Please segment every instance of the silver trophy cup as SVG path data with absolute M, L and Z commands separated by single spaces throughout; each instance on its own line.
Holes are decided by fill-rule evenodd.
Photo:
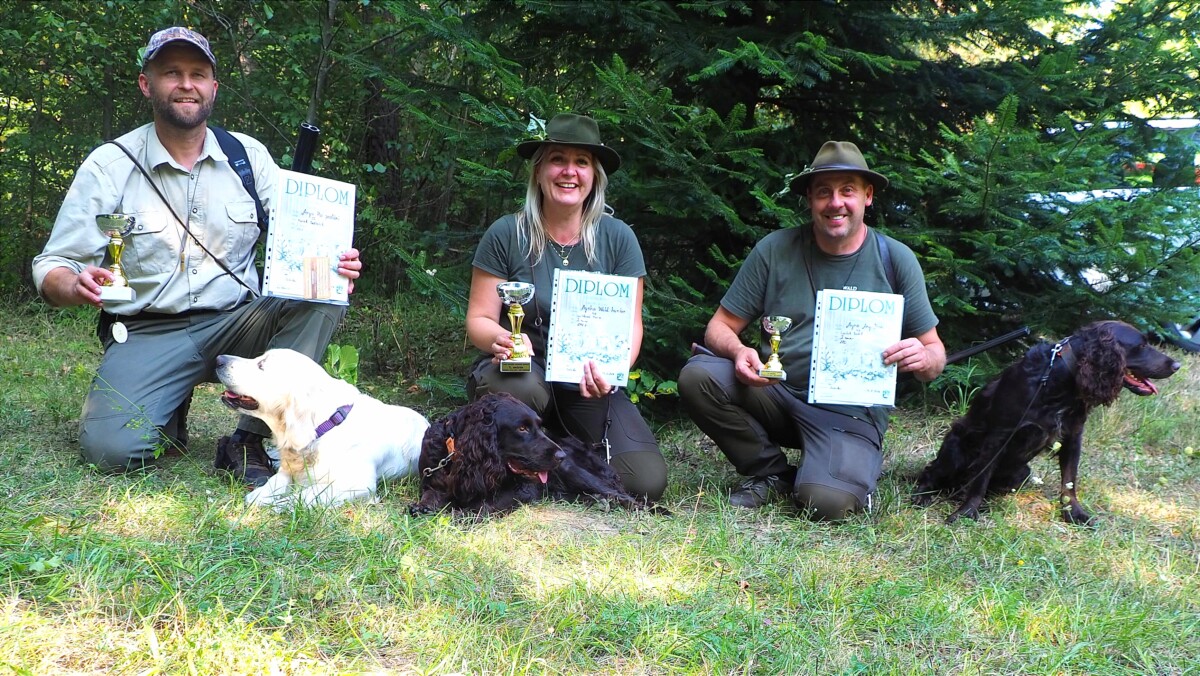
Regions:
M 793 322 L 791 318 L 784 316 L 763 316 L 762 321 L 762 327 L 770 336 L 771 353 L 766 364 L 758 372 L 761 377 L 771 379 L 786 380 L 786 373 L 783 368 L 780 360 L 779 349 L 782 334 L 790 328 Z
M 508 316 L 512 332 L 513 349 L 509 357 L 500 361 L 500 371 L 504 373 L 526 373 L 531 371 L 531 356 L 530 351 L 521 334 L 521 327 L 524 316 L 523 305 L 533 300 L 535 287 L 532 283 L 520 282 L 504 282 L 497 285 L 498 294 L 508 309 Z
M 121 264 L 121 260 L 125 247 L 125 239 L 133 230 L 136 220 L 134 216 L 123 214 L 103 214 L 96 216 L 97 227 L 109 237 L 107 251 L 110 262 L 109 271 L 112 275 L 112 280 L 104 283 L 100 295 L 101 301 L 111 303 L 132 301 L 136 294 L 130 286 Z

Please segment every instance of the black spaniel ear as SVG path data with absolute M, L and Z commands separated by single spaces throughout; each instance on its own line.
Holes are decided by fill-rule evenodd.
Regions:
M 1124 349 L 1114 335 L 1110 327 L 1103 325 L 1093 325 L 1078 332 L 1072 337 L 1081 340 L 1081 344 L 1077 345 L 1072 341 L 1072 350 L 1077 358 L 1076 384 L 1081 398 L 1088 406 L 1108 405 L 1117 399 L 1121 391 L 1126 365 Z
M 419 467 L 421 471 L 421 481 L 423 485 L 438 481 L 445 468 L 444 462 L 449 452 L 447 440 L 453 437 L 455 422 L 459 414 L 455 412 L 431 423 L 423 436 Z M 442 468 L 427 475 L 424 470 L 440 466 Z
M 489 396 L 470 404 L 462 410 L 462 418 L 457 426 L 454 440 L 456 453 L 459 455 L 457 473 L 458 485 L 455 492 L 481 500 L 494 493 L 502 483 L 507 473 L 499 447 L 495 416 L 496 400 Z

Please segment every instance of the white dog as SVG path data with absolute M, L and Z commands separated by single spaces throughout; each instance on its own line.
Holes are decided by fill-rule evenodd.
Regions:
M 297 498 L 302 505 L 335 505 L 350 499 L 373 498 L 379 479 L 403 476 L 417 471 L 422 439 L 429 422 L 413 409 L 385 404 L 363 393 L 349 383 L 333 377 L 309 357 L 290 349 L 273 349 L 254 360 L 224 354 L 217 358 L 216 374 L 227 389 L 221 401 L 236 411 L 261 419 L 270 427 L 280 454 L 280 468 L 265 485 L 246 495 L 247 505 L 270 505 L 281 511 L 293 501 L 288 489 L 294 484 L 299 491 Z

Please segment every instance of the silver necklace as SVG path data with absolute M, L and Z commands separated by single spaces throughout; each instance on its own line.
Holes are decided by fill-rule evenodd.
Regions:
M 578 240 L 571 244 L 566 246 L 560 245 L 547 235 L 547 240 L 551 245 L 556 254 L 561 258 L 563 266 L 566 267 L 570 265 L 569 256 L 578 243 Z

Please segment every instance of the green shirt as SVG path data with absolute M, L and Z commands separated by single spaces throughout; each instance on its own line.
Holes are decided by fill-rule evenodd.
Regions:
M 915 337 L 935 327 L 938 321 L 929 302 L 923 273 L 915 255 L 909 248 L 896 240 L 887 237 L 898 288 L 890 289 L 880 255 L 878 240 L 869 228 L 864 246 L 857 253 L 838 256 L 824 253 L 815 243 L 810 226 L 778 230 L 763 238 L 750 253 L 721 302 L 722 307 L 740 318 L 755 322 L 765 315 L 783 315 L 793 319 L 793 326 L 781 336 L 780 355 L 787 378 L 783 385 L 797 397 L 807 400 L 816 291 L 829 288 L 898 293 L 905 297 L 902 336 Z M 821 406 L 860 417 L 868 415 L 882 434 L 886 429 L 887 415 L 885 407 Z M 760 354 L 764 362 L 770 353 L 769 336 L 760 326 Z
M 551 291 L 555 269 L 585 270 L 599 273 L 641 278 L 647 274 L 641 249 L 636 237 L 629 225 L 618 219 L 604 215 L 596 225 L 595 263 L 589 264 L 580 245 L 569 256 L 570 266 L 565 266 L 549 245 L 536 265 L 527 257 L 528 241 L 526 237 L 518 237 L 519 231 L 515 215 L 510 214 L 502 217 L 493 223 L 484 234 L 477 248 L 472 266 L 508 281 L 532 282 L 535 286 L 534 299 L 524 307 L 525 316 L 521 329 L 530 338 L 537 359 L 544 359 L 547 330 L 549 326 Z M 506 312 L 498 319 L 501 325 L 510 329 Z

